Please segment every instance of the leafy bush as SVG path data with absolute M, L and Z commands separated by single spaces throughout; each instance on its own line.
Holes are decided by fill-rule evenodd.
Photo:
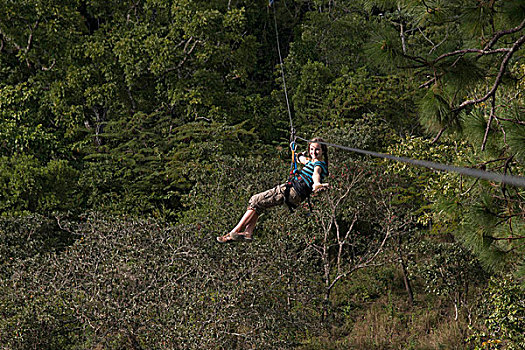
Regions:
M 484 292 L 480 299 L 480 314 L 484 328 L 478 328 L 474 334 L 469 338 L 470 343 L 474 345 L 476 349 L 504 349 L 515 350 L 525 348 L 525 288 L 522 282 L 513 280 L 510 275 L 503 279 L 496 278 L 492 278 L 487 288 Z
M 53 253 L 32 256 L 17 263 L 13 272 L 0 279 L 1 296 L 0 301 L 0 335 L 3 345 L 11 349 L 42 347 L 44 338 L 48 340 L 48 348 L 81 348 L 101 346 L 112 349 L 128 347 L 188 349 L 216 348 L 289 347 L 296 342 L 296 335 L 317 321 L 316 284 L 308 270 L 312 268 L 309 254 L 297 242 L 278 239 L 260 244 L 226 246 L 217 244 L 212 227 L 182 226 L 168 226 L 153 221 L 92 215 L 80 227 L 64 221 L 62 226 L 83 236 L 61 254 Z
M 48 214 L 56 212 L 74 211 L 83 205 L 81 194 L 82 192 L 77 183 L 79 172 L 72 167 L 67 160 L 51 160 L 47 164 L 43 164 L 32 156 L 22 155 L 0 158 L 0 213 L 5 215 L 12 214 L 33 213 Z
M 7 278 L 11 273 L 15 273 L 18 265 L 33 257 L 51 252 L 58 252 L 63 250 L 68 246 L 72 244 L 76 237 L 69 232 L 60 228 L 57 220 L 53 220 L 39 215 L 27 215 L 29 216 L 9 217 L 0 217 L 0 276 Z

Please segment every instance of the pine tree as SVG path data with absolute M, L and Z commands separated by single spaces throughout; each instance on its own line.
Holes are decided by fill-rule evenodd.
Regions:
M 378 63 L 390 63 L 390 69 L 407 70 L 418 77 L 423 94 L 419 102 L 419 114 L 421 123 L 437 143 L 444 134 L 453 139 L 467 139 L 474 148 L 474 152 L 462 162 L 469 166 L 516 175 L 523 175 L 525 140 L 525 126 L 523 115 L 525 104 L 522 56 L 525 45 L 525 4 L 521 1 L 485 1 L 455 0 L 451 1 L 367 1 L 369 7 L 381 8 L 380 25 L 386 29 L 378 34 L 370 46 L 370 50 Z M 460 226 L 455 232 L 456 238 L 476 252 L 487 267 L 510 267 L 516 269 L 523 265 L 524 250 L 523 245 L 524 237 L 523 233 L 525 213 L 523 202 L 524 189 L 483 181 L 465 180 L 469 187 L 464 194 L 446 198 L 435 203 L 435 213 L 461 209 Z M 450 206 L 451 201 L 457 205 Z

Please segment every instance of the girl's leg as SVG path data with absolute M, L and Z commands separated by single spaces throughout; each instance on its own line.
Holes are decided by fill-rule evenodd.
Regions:
M 247 223 L 245 227 L 245 236 L 251 237 L 255 228 L 259 216 L 255 211 L 251 218 Z
M 239 222 L 229 233 L 223 236 L 217 237 L 217 240 L 222 243 L 228 242 L 233 240 L 237 240 L 239 236 L 243 236 L 247 239 L 251 239 L 251 236 L 259 215 L 252 209 L 248 209 Z M 247 230 L 247 233 L 242 232 L 243 229 Z
M 283 184 L 261 193 L 259 193 L 251 197 L 249 203 L 249 208 L 235 227 L 227 234 L 216 239 L 222 243 L 237 240 L 240 236 L 244 236 L 244 239 L 251 239 L 251 237 L 258 219 L 259 215 L 253 208 L 256 207 L 262 209 L 269 208 L 281 204 L 284 199 L 282 190 L 285 185 Z
M 248 225 L 252 220 L 254 216 L 256 217 L 255 221 L 257 221 L 258 215 L 253 209 L 248 209 L 239 222 L 230 232 L 231 233 L 238 233 L 242 232 L 244 228 L 248 226 Z

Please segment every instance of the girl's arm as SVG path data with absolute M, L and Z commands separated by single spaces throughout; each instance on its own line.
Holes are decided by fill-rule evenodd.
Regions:
M 313 181 L 313 191 L 315 192 L 324 188 L 328 187 L 328 183 L 320 183 L 322 169 L 319 165 L 314 168 L 314 172 L 312 177 Z

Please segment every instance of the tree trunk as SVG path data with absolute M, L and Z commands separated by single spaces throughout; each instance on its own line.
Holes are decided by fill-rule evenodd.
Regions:
M 400 234 L 398 241 L 398 250 L 397 248 L 399 262 L 401 266 L 403 274 L 403 278 L 406 291 L 407 291 L 409 302 L 409 303 L 412 307 L 414 302 L 413 292 L 408 274 L 407 267 L 406 269 L 406 264 L 403 258 L 402 244 L 402 238 Z

